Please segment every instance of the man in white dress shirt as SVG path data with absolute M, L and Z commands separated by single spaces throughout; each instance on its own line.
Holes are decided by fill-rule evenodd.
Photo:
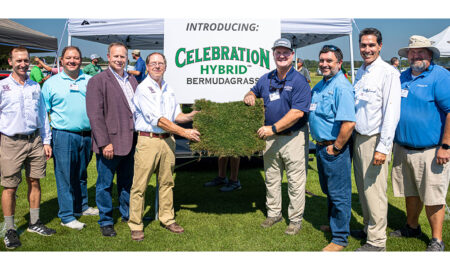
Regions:
M 359 39 L 360 53 L 364 63 L 357 73 L 354 87 L 355 91 L 356 123 L 354 141 L 354 173 L 363 215 L 364 230 L 351 231 L 352 236 L 362 239 L 367 237 L 366 243 L 356 251 L 386 251 L 386 243 L 387 211 L 388 204 L 386 192 L 387 188 L 388 167 L 396 128 L 400 114 L 401 91 L 399 73 L 390 65 L 382 60 L 380 53 L 382 46 L 382 36 L 379 30 L 372 28 L 367 28 L 360 32 Z
M 28 199 L 30 207 L 30 224 L 27 231 L 46 236 L 54 234 L 55 230 L 47 228 L 39 219 L 39 213 L 41 192 L 39 179 L 45 177 L 46 162 L 52 155 L 52 150 L 50 145 L 51 137 L 49 124 L 44 102 L 39 84 L 29 79 L 27 73 L 30 63 L 29 54 L 26 48 L 18 47 L 11 50 L 8 60 L 13 69 L 12 75 L 0 82 L 0 130 L 1 134 L 0 153 L 1 183 L 3 187 L 1 204 L 5 221 L 6 233 L 4 240 L 6 248 L 11 249 L 21 246 L 18 234 L 15 228 L 14 221 L 17 188 L 22 179 L 21 170 L 24 166 L 28 190 Z
M 145 192 L 150 178 L 154 171 L 158 172 L 159 190 L 159 218 L 161 223 L 165 228 L 174 233 L 183 233 L 184 229 L 176 223 L 173 205 L 173 191 L 174 183 L 173 174 L 175 162 L 175 141 L 173 133 L 193 141 L 199 141 L 200 132 L 193 129 L 184 129 L 173 122 L 182 123 L 190 122 L 197 111 L 186 114 L 182 113 L 179 105 L 176 101 L 174 91 L 163 78 L 167 63 L 164 55 L 159 53 L 151 53 L 146 60 L 147 69 L 149 73 L 136 90 L 133 100 L 136 109 L 135 128 L 139 135 L 135 155 L 134 176 L 130 194 L 130 217 L 128 223 L 131 230 L 131 238 L 136 241 L 144 240 L 143 224 L 142 219 L 144 210 Z

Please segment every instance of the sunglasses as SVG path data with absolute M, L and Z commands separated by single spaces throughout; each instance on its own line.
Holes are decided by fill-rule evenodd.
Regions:
M 339 51 L 341 50 L 337 47 L 333 45 L 325 45 L 321 48 L 324 49 L 328 49 L 332 51 Z

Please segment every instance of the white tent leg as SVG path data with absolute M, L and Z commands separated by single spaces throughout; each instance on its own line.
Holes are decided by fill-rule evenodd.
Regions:
M 353 85 L 355 80 L 354 75 L 355 75 L 354 68 L 354 61 L 353 50 L 352 33 L 350 33 L 349 36 L 350 53 L 351 61 L 351 73 L 352 83 Z

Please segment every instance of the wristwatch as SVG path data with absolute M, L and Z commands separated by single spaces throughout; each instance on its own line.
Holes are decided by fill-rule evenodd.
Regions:
M 442 144 L 442 148 L 446 150 L 450 149 L 450 146 L 447 144 Z
M 274 134 L 277 134 L 277 130 L 275 125 L 272 125 L 272 130 Z
M 342 149 L 337 148 L 335 145 L 336 144 L 331 145 L 333 146 L 333 151 L 339 153 L 340 153 Z

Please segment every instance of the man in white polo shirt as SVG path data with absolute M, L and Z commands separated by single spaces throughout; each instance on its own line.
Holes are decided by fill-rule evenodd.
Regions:
M 164 55 L 159 53 L 152 53 L 147 57 L 146 62 L 149 73 L 136 90 L 133 100 L 136 109 L 135 128 L 139 135 L 135 155 L 134 176 L 130 194 L 130 217 L 128 223 L 131 230 L 131 238 L 136 241 L 144 240 L 143 223 L 142 219 L 144 211 L 145 193 L 150 178 L 154 171 L 158 171 L 159 191 L 159 220 L 165 228 L 174 233 L 183 233 L 184 229 L 176 223 L 173 205 L 173 191 L 174 183 L 173 174 L 175 162 L 175 140 L 172 133 L 179 135 L 193 141 L 199 142 L 200 133 L 196 130 L 182 128 L 173 122 L 182 123 L 190 122 L 197 111 L 186 114 L 182 113 L 179 105 L 176 101 L 173 89 L 163 79 L 167 63 Z
M 400 115 L 400 96 L 401 92 L 399 74 L 392 66 L 382 60 L 380 53 L 382 46 L 382 36 L 380 31 L 374 28 L 366 28 L 361 31 L 359 37 L 360 54 L 364 61 L 362 67 L 358 69 L 354 86 L 355 92 L 356 124 L 354 138 L 354 173 L 363 215 L 364 230 L 351 231 L 351 235 L 357 238 L 363 239 L 367 237 L 366 243 L 356 251 L 385 251 L 386 243 L 387 211 L 388 207 L 387 194 L 388 162 L 389 164 L 395 131 Z
M 4 240 L 6 248 L 11 249 L 22 246 L 14 224 L 14 217 L 16 205 L 16 190 L 22 179 L 21 167 L 24 167 L 28 189 L 28 199 L 30 207 L 30 224 L 27 231 L 46 236 L 54 234 L 55 230 L 47 228 L 39 219 L 40 201 L 41 197 L 40 178 L 45 178 L 46 162 L 52 155 L 52 149 L 50 145 L 51 134 L 44 102 L 39 84 L 33 81 L 26 75 L 30 64 L 29 54 L 26 48 L 18 47 L 11 50 L 8 61 L 14 71 L 10 76 L 0 82 L 0 127 L 1 137 L 0 152 L 1 184 L 3 188 L 1 202 L 5 222 L 6 234 Z

